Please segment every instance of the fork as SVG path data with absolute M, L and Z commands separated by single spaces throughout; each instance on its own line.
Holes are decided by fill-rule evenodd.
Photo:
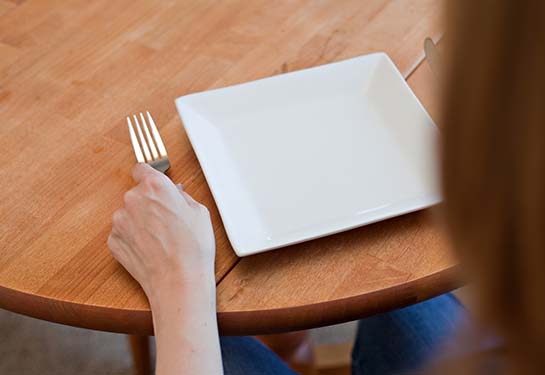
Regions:
M 442 65 L 441 61 L 441 57 L 434 42 L 431 38 L 427 37 L 424 42 L 424 48 L 425 56 L 431 69 L 437 77 L 441 77 L 441 73 L 440 66 Z
M 142 111 L 139 115 L 144 131 L 143 133 L 139 120 L 136 115 L 132 115 L 135 123 L 136 133 L 129 115 L 127 121 L 132 144 L 136 157 L 138 163 L 146 163 L 164 174 L 170 168 L 170 164 L 165 147 L 153 119 L 148 111 L 146 111 L 147 118 L 149 125 L 151 128 L 151 134 Z M 139 134 L 137 139 L 136 132 Z M 143 136 L 145 132 L 146 137 Z

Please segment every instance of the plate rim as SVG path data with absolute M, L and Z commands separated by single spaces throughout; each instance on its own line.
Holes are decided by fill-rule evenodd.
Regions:
M 436 205 L 442 200 L 439 192 L 434 195 L 416 196 L 401 202 L 394 202 L 398 205 L 405 207 L 396 209 L 385 215 L 380 213 L 390 212 L 388 208 L 377 209 L 374 213 L 376 218 L 368 220 L 361 220 L 351 224 L 345 223 L 340 225 L 338 220 L 331 225 L 334 229 L 316 234 L 312 233 L 294 240 L 270 242 L 260 241 L 260 245 L 250 249 L 242 249 L 239 245 L 239 240 L 232 230 L 229 217 L 226 218 L 224 213 L 225 209 L 217 198 L 217 194 L 208 174 L 206 164 L 202 162 L 201 150 L 194 138 L 193 130 L 194 126 L 185 120 L 184 112 L 194 98 L 199 99 L 205 96 L 225 92 L 259 82 L 274 80 L 281 76 L 284 77 L 318 70 L 326 66 L 341 64 L 351 61 L 374 58 L 384 59 L 399 79 L 404 91 L 409 94 L 426 118 L 436 130 L 440 130 L 409 85 L 406 80 L 390 57 L 386 52 L 374 52 L 303 69 L 275 75 L 214 89 L 201 91 L 183 95 L 174 100 L 183 126 L 193 149 L 196 155 L 216 205 L 230 243 L 237 256 L 243 257 L 294 245 L 347 231 L 421 210 Z

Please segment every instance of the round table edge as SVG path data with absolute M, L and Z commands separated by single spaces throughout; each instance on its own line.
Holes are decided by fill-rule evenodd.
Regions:
M 458 266 L 453 266 L 432 274 L 398 285 L 364 294 L 319 303 L 283 308 L 264 310 L 218 312 L 218 322 L 221 335 L 249 335 L 268 334 L 309 329 L 356 320 L 376 314 L 411 305 L 448 292 L 462 286 L 459 278 Z M 141 335 L 154 335 L 151 310 L 133 310 L 104 306 L 90 305 L 41 296 L 0 286 L 0 308 L 24 315 L 56 323 L 89 329 L 119 333 Z
M 242 311 L 217 312 L 221 335 L 258 335 L 288 332 L 315 328 L 357 320 L 377 314 L 412 305 L 454 290 L 462 286 L 458 264 L 445 269 L 423 277 L 414 279 L 406 283 L 359 295 L 323 302 L 279 309 Z

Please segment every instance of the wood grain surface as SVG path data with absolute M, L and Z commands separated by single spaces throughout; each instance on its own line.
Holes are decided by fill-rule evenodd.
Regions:
M 0 0 L 0 183 L 0 307 L 55 322 L 109 331 L 143 334 L 152 334 L 151 316 L 145 296 L 135 282 L 112 258 L 106 246 L 112 212 L 122 204 L 122 194 L 132 186 L 129 170 L 135 162 L 124 121 L 126 115 L 148 109 L 154 115 L 172 161 L 170 177 L 211 210 L 217 244 L 218 315 L 222 332 L 233 334 L 276 332 L 347 320 L 421 300 L 448 290 L 455 285 L 453 260 L 441 232 L 425 211 L 273 252 L 239 260 L 232 251 L 208 187 L 177 114 L 173 100 L 182 95 L 327 63 L 376 51 L 387 51 L 425 106 L 435 109 L 432 77 L 423 61 L 423 38 L 441 35 L 441 1 L 432 0 L 332 0 L 328 1 L 298 0 L 271 1 L 259 0 L 106 1 Z

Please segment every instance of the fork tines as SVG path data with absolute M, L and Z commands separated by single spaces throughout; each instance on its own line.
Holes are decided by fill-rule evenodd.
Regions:
M 135 123 L 136 133 L 129 115 L 127 121 L 132 144 L 136 157 L 138 163 L 147 163 L 156 169 L 164 173 L 170 166 L 170 164 L 165 147 L 153 119 L 148 111 L 146 110 L 147 122 L 142 112 L 140 112 L 140 122 L 136 115 L 132 115 Z M 148 127 L 148 123 L 151 128 L 151 133 Z M 141 130 L 143 126 L 144 131 Z M 138 138 L 136 135 L 138 132 Z

